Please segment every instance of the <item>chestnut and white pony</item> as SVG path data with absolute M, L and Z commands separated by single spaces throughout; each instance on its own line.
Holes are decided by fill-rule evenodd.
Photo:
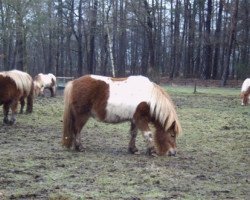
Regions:
M 33 109 L 33 82 L 32 77 L 28 74 L 24 72 L 17 70 L 13 70 L 9 71 L 6 71 L 0 72 L 0 105 L 4 104 L 3 105 L 3 110 L 4 116 L 3 123 L 11 125 L 15 123 L 18 104 L 19 100 L 21 104 L 20 113 L 22 113 L 25 105 L 25 99 L 27 99 L 27 104 L 26 111 L 27 113 L 31 113 Z M 12 112 L 10 120 L 8 116 L 10 108 Z
M 148 78 L 141 76 L 132 76 L 125 78 L 115 78 L 93 75 L 86 75 L 67 83 L 64 93 L 63 137 L 62 142 L 64 146 L 80 151 L 84 149 L 81 140 L 80 132 L 90 116 L 100 121 L 110 123 L 115 123 L 127 121 L 131 122 L 130 132 L 131 138 L 129 144 L 129 152 L 134 153 L 138 153 L 135 143 L 138 130 L 142 131 L 142 133 L 147 143 L 147 153 L 154 155 L 176 155 L 176 137 L 181 133 L 181 127 L 176 112 L 175 107 L 167 93 L 159 86 L 152 82 Z M 154 125 L 154 131 L 151 130 L 149 124 Z
M 44 89 L 49 89 L 51 93 L 51 97 L 54 97 L 56 93 L 56 77 L 52 74 L 51 73 L 47 74 L 39 73 L 34 79 L 34 90 L 36 95 L 39 96 L 39 95 L 44 96 Z
M 241 94 L 242 104 L 240 104 L 244 106 L 248 105 L 248 103 L 250 99 L 250 78 L 247 78 L 243 83 L 241 89 Z

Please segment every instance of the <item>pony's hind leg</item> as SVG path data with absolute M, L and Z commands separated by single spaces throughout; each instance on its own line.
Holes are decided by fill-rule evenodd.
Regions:
M 3 107 L 4 117 L 3 121 L 5 124 L 12 125 L 15 123 L 16 119 L 16 115 L 17 111 L 18 101 L 15 101 L 10 104 L 4 104 Z M 9 111 L 10 107 L 12 112 L 11 115 L 11 119 L 8 118 Z
M 51 97 L 54 97 L 55 96 L 53 87 L 52 87 L 50 88 L 49 88 L 51 95 Z
M 23 109 L 25 105 L 25 103 L 24 98 L 21 98 L 20 101 L 21 107 L 20 108 L 20 112 L 18 113 L 23 114 Z
M 14 101 L 11 105 L 11 110 L 12 112 L 10 122 L 9 124 L 11 125 L 15 123 L 16 119 L 17 109 L 18 105 L 18 101 Z
M 73 148 L 78 151 L 84 151 L 85 147 L 83 145 L 81 141 L 81 131 L 84 125 L 85 125 L 89 118 L 89 116 L 84 116 L 82 117 L 76 117 L 75 126 L 75 130 L 76 130 L 73 142 Z
M 27 97 L 27 104 L 26 109 L 26 113 L 32 113 L 33 109 L 33 100 L 34 98 L 33 93 L 29 93 L 31 94 Z
M 56 95 L 56 86 L 52 86 L 50 89 L 51 95 L 51 97 L 55 97 Z
M 132 121 L 131 123 L 130 132 L 131 138 L 129 144 L 128 151 L 133 154 L 137 154 L 139 153 L 137 148 L 135 144 L 138 131 L 138 129 L 134 123 Z

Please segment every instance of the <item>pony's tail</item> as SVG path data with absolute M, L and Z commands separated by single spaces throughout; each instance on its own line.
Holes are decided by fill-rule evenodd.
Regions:
M 72 95 L 71 97 L 72 89 L 72 85 L 73 87 L 72 81 L 71 81 L 67 83 L 67 84 L 64 91 L 64 105 L 63 124 L 63 132 L 62 143 L 64 147 L 70 148 L 72 145 L 73 140 L 75 131 L 74 128 L 74 118 L 71 101 Z

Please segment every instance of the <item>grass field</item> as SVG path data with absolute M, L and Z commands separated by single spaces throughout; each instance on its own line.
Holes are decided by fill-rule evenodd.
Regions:
M 129 137 L 128 133 L 129 123 L 115 125 L 105 124 L 90 120 L 83 131 L 82 137 L 86 148 L 86 152 L 76 152 L 64 149 L 61 145 L 63 102 L 63 96 L 58 96 L 54 98 L 37 98 L 34 105 L 34 112 L 30 115 L 18 115 L 16 125 L 8 126 L 2 124 L 3 115 L 0 111 L 0 199 L 125 199 L 129 200 L 146 199 L 248 199 L 250 195 L 249 175 L 250 169 L 250 106 L 246 107 L 240 106 L 239 89 L 207 88 L 197 88 L 197 93 L 193 94 L 193 87 L 166 87 L 177 106 L 177 110 L 183 129 L 183 135 L 177 140 L 178 152 L 177 157 L 150 157 L 145 154 L 146 146 L 141 135 L 138 135 L 137 145 L 141 151 L 141 155 L 132 155 L 127 152 Z

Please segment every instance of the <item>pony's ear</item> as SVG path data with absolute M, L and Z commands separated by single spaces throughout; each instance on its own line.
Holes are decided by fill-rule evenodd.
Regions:
M 175 122 L 174 120 L 168 130 L 173 130 L 177 136 L 178 135 L 181 134 L 182 130 L 180 125 L 179 125 L 178 121 L 175 120 Z
M 173 121 L 171 126 L 170 126 L 168 130 L 172 130 L 172 128 L 175 132 L 176 126 L 176 121 Z

